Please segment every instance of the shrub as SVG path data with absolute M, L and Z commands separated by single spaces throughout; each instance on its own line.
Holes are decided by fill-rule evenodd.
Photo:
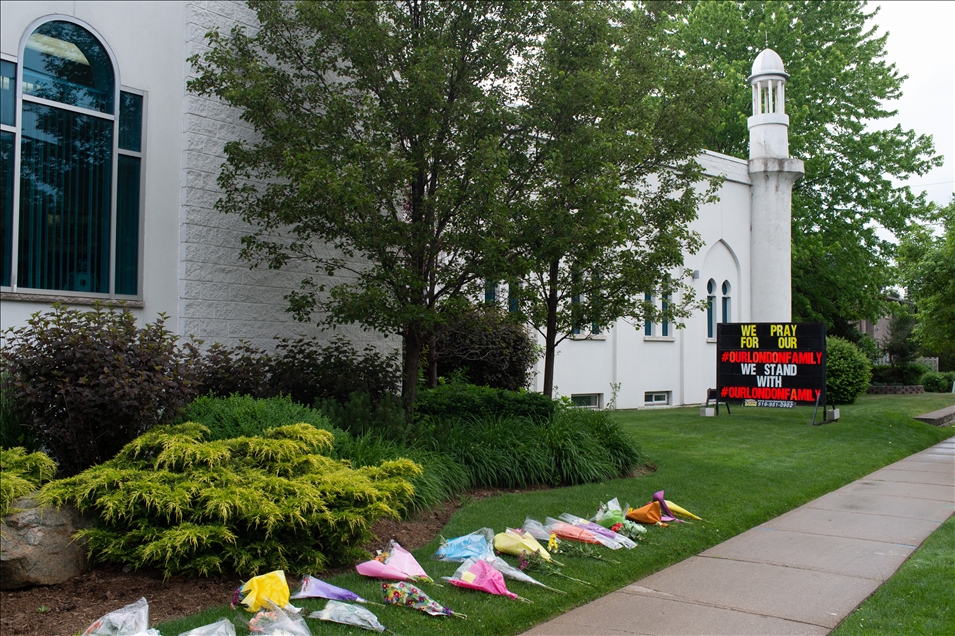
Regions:
M 436 419 L 450 419 L 467 420 L 473 417 L 524 417 L 540 420 L 547 419 L 554 413 L 557 403 L 542 394 L 523 391 L 517 392 L 465 384 L 453 383 L 419 391 L 416 406 L 416 414 L 420 417 L 430 417 Z
M 32 430 L 26 427 L 26 415 L 25 411 L 15 398 L 15 388 L 9 378 L 5 377 L 0 380 L 0 448 L 10 449 L 8 448 L 22 447 L 31 452 L 40 450 L 41 443 Z
M 624 476 L 640 463 L 642 458 L 637 445 L 627 438 L 607 412 L 561 408 L 544 421 L 522 417 L 484 416 L 467 419 L 442 421 L 431 436 L 439 451 L 449 454 L 466 469 L 472 487 L 500 487 L 509 488 L 543 484 L 557 485 L 594 482 Z
M 472 487 L 496 488 L 518 488 L 532 485 L 553 483 L 553 471 L 552 458 L 538 424 L 526 418 L 488 415 L 455 420 L 444 420 L 433 437 L 440 445 L 440 449 L 465 467 Z
M 346 404 L 353 392 L 366 393 L 374 404 L 399 392 L 400 372 L 397 353 L 385 355 L 369 344 L 360 353 L 343 336 L 338 336 L 325 345 L 313 338 L 280 339 L 275 352 L 271 354 L 244 343 L 232 348 L 216 343 L 206 350 L 202 363 L 201 389 L 216 397 L 225 397 L 235 394 L 264 398 L 286 395 L 299 404 L 313 407 L 327 400 L 333 400 L 339 404 Z
M 865 392 L 871 382 L 871 363 L 866 355 L 859 350 L 855 345 L 845 339 L 830 335 L 826 340 L 826 381 L 827 399 L 840 404 L 850 404 L 854 402 L 857 396 Z
M 0 449 L 0 518 L 17 511 L 10 508 L 10 504 L 17 499 L 36 490 L 54 477 L 56 470 L 56 465 L 51 459 L 41 452 L 28 453 L 23 447 L 8 449 Z
M 436 338 L 436 347 L 439 376 L 449 376 L 458 371 L 463 371 L 468 381 L 476 385 L 517 391 L 529 385 L 531 369 L 539 355 L 536 343 L 527 330 L 526 326 L 498 308 L 492 306 L 475 309 L 453 322 L 440 332 Z
M 245 342 L 239 344 L 231 348 L 216 342 L 204 352 L 201 364 L 200 378 L 201 392 L 217 397 L 226 397 L 236 394 L 262 398 L 275 397 L 278 393 L 271 384 L 273 357 Z
M 286 396 L 258 399 L 248 395 L 233 395 L 228 397 L 201 396 L 192 401 L 185 409 L 177 421 L 181 423 L 189 421 L 199 423 L 209 429 L 209 440 L 229 439 L 238 437 L 263 435 L 268 430 L 282 426 L 304 422 L 320 429 L 330 430 L 335 437 L 335 443 L 339 443 L 339 438 L 347 436 L 343 431 L 335 429 L 324 415 L 316 410 L 296 403 Z
M 23 426 L 31 431 L 42 443 L 63 474 L 71 475 L 110 458 L 128 442 L 157 424 L 172 421 L 183 406 L 194 396 L 197 388 L 195 366 L 198 351 L 190 344 L 180 347 L 175 336 L 164 328 L 165 315 L 142 328 L 137 327 L 132 312 L 98 306 L 92 311 L 79 311 L 55 305 L 52 312 L 33 314 L 25 326 L 4 331 L 5 344 L 1 352 L 9 390 L 24 412 Z
M 926 392 L 942 393 L 946 393 L 950 391 L 952 386 L 952 380 L 944 373 L 929 371 L 922 376 L 919 382 L 924 388 Z
M 322 413 L 333 424 L 354 436 L 359 436 L 371 433 L 396 442 L 412 443 L 417 436 L 419 429 L 416 425 L 406 425 L 405 409 L 397 397 L 386 396 L 375 403 L 366 393 L 355 393 L 351 395 L 348 401 L 342 404 L 330 399 L 320 401 L 318 405 Z
M 871 383 L 881 385 L 901 384 L 902 380 L 900 371 L 892 366 L 886 365 L 872 366 Z
M 929 371 L 928 367 L 921 364 L 913 363 L 909 363 L 899 367 L 902 383 L 907 386 L 917 385 L 925 373 Z
M 612 420 L 608 412 L 573 408 L 561 408 L 551 419 L 543 431 L 552 457 L 553 483 L 569 485 L 602 481 L 624 476 L 635 468 L 643 460 L 636 444 L 624 436 L 618 425 Z
M 375 404 L 389 396 L 398 394 L 400 389 L 400 368 L 397 351 L 387 356 L 369 344 L 360 353 L 343 336 L 338 336 L 323 346 L 314 339 L 302 338 L 295 340 L 282 339 L 277 346 L 272 369 L 271 385 L 275 392 L 287 395 L 300 404 L 314 406 L 324 400 L 334 400 L 340 404 L 347 403 L 353 393 L 365 393 Z
M 208 441 L 208 429 L 194 422 L 177 425 L 157 427 L 125 446 L 115 458 L 73 477 L 48 484 L 40 492 L 41 501 L 51 505 L 72 504 L 82 511 L 94 510 L 99 516 L 98 527 L 82 531 L 92 559 L 137 567 L 156 567 L 168 575 L 180 573 L 204 575 L 232 571 L 244 577 L 280 568 L 298 574 L 320 571 L 330 565 L 346 565 L 365 555 L 360 547 L 370 540 L 372 523 L 383 516 L 396 516 L 413 494 L 407 478 L 420 474 L 420 467 L 405 459 L 354 469 L 347 464 L 317 453 L 330 450 L 333 435 L 304 423 L 270 429 L 260 436 Z
M 414 497 L 408 502 L 405 512 L 409 515 L 419 514 L 446 501 L 469 486 L 470 482 L 466 469 L 450 455 L 402 444 L 386 439 L 374 433 L 368 433 L 355 437 L 350 436 L 339 446 L 336 441 L 336 453 L 338 458 L 350 461 L 355 467 L 374 466 L 384 461 L 404 458 L 409 459 L 422 467 L 421 474 L 408 478 L 414 489 Z

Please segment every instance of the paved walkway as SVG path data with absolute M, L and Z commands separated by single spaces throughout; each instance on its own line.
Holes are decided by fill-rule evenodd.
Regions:
M 526 632 L 527 636 L 696 635 L 822 635 L 827 634 L 894 573 L 909 556 L 936 529 L 955 512 L 955 437 L 900 461 L 688 559 Z

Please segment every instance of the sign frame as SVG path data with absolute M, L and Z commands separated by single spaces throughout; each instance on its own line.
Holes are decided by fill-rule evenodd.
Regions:
M 748 406 L 779 408 L 793 408 L 798 405 L 810 406 L 827 403 L 826 386 L 826 323 L 774 323 L 740 322 L 742 323 L 717 323 L 716 390 L 720 401 Z

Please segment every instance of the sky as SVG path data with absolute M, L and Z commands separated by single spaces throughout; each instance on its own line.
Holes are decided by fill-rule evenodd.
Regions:
M 945 156 L 945 164 L 922 176 L 915 175 L 907 182 L 915 192 L 926 191 L 928 199 L 942 205 L 949 203 L 955 190 L 955 2 L 931 1 L 886 1 L 872 0 L 867 8 L 882 7 L 875 19 L 879 34 L 889 32 L 886 48 L 888 61 L 894 63 L 901 74 L 910 76 L 902 85 L 903 98 L 889 105 L 899 114 L 878 127 L 890 127 L 898 123 L 906 130 L 914 129 L 918 134 L 932 134 L 937 153 Z

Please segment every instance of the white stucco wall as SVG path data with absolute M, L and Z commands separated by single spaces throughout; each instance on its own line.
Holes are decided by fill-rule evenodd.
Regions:
M 168 328 L 176 329 L 178 314 L 178 291 L 177 286 L 179 161 L 181 141 L 183 68 L 182 29 L 183 6 L 176 2 L 4 2 L 0 3 L 0 47 L 5 59 L 16 61 L 21 40 L 32 22 L 45 16 L 62 15 L 75 18 L 87 24 L 114 53 L 122 87 L 146 91 L 143 143 L 144 189 L 143 261 L 142 284 L 144 307 L 133 311 L 142 319 L 153 321 L 161 311 L 169 315 Z M 4 328 L 21 323 L 32 313 L 49 309 L 49 303 L 1 300 L 0 305 L 0 324 Z
M 144 307 L 133 310 L 141 320 L 153 321 L 161 311 L 168 315 L 167 327 L 182 336 L 194 335 L 208 343 L 216 341 L 234 345 L 241 339 L 268 350 L 275 345 L 275 337 L 330 336 L 311 324 L 297 323 L 286 311 L 285 294 L 297 288 L 305 270 L 293 265 L 281 271 L 253 268 L 239 258 L 241 237 L 251 230 L 239 218 L 222 214 L 213 208 L 221 193 L 216 183 L 227 141 L 252 138 L 253 132 L 236 111 L 218 100 L 187 93 L 186 82 L 195 74 L 187 59 L 206 50 L 205 34 L 216 27 L 228 32 L 236 22 L 254 31 L 255 14 L 241 1 L 36 2 L 6 2 L 0 3 L 3 58 L 16 62 L 19 43 L 30 23 L 43 16 L 64 15 L 79 19 L 100 36 L 116 57 L 122 86 L 147 92 L 144 119 L 144 205 L 142 295 Z M 31 313 L 48 309 L 49 302 L 0 300 L 1 327 L 23 324 Z M 336 328 L 358 346 L 371 342 L 391 351 L 399 342 L 395 337 L 382 341 L 381 335 L 348 326 Z
M 566 340 L 559 345 L 555 362 L 555 393 L 559 395 L 601 394 L 604 407 L 612 397 L 614 383 L 619 385 L 616 400 L 616 408 L 646 408 L 645 394 L 649 392 L 669 392 L 671 405 L 696 404 L 705 401 L 706 389 L 715 387 L 716 355 L 715 339 L 707 339 L 707 317 L 705 311 L 697 311 L 684 321 L 684 329 L 671 329 L 668 337 L 662 337 L 658 331 L 652 336 L 645 336 L 644 325 L 621 320 L 609 331 L 593 340 Z M 723 176 L 718 201 L 701 206 L 691 228 L 701 235 L 705 245 L 695 254 L 686 256 L 684 263 L 687 268 L 700 271 L 699 278 L 690 281 L 696 300 L 705 300 L 707 296 L 707 281 L 715 280 L 716 310 L 721 311 L 721 286 L 724 280 L 731 284 L 731 316 L 733 321 L 749 319 L 751 304 L 749 296 L 750 262 L 750 180 L 747 161 L 707 151 L 697 158 L 710 176 Z M 534 387 L 540 391 L 544 364 L 539 362 Z

